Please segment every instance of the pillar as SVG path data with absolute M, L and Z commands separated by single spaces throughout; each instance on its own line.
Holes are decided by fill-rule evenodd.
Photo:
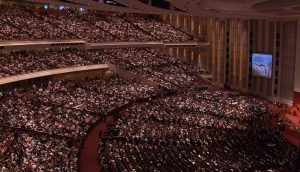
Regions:
M 294 84 L 294 105 L 299 104 L 300 104 L 300 20 L 298 20 L 297 23 L 297 31 L 296 48 L 296 52 L 295 67 Z

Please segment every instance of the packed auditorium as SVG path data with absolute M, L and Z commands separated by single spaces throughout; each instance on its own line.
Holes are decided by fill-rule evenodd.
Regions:
M 193 0 L 13 0 L 0 0 L 0 160 L 0 172 L 7 172 L 148 172 L 296 172 L 300 170 L 300 3 L 296 0 Z

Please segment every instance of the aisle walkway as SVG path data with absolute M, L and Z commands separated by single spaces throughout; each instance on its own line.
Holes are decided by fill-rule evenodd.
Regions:
M 99 137 L 101 137 L 102 133 L 103 133 L 107 130 L 107 126 L 113 121 L 111 120 L 113 119 L 109 118 L 105 121 L 99 122 L 98 124 L 96 123 L 93 129 L 89 131 L 89 132 L 86 138 L 85 137 L 84 148 L 81 150 L 80 155 L 80 171 L 83 172 L 101 172 L 102 170 L 101 166 L 99 166 L 98 159 L 98 151 Z M 101 132 L 101 136 L 100 134 Z
M 117 116 L 121 114 L 127 109 L 133 105 L 133 102 L 126 104 L 112 111 L 107 114 L 108 118 L 104 121 L 98 121 L 91 127 L 87 133 L 86 137 L 84 139 L 84 147 L 80 152 L 79 161 L 80 165 L 79 163 L 80 172 L 102 172 L 103 170 L 98 161 L 99 157 L 98 153 L 99 139 L 107 130 L 109 125 L 113 123 Z M 141 103 L 148 100 L 152 98 L 153 99 L 159 98 L 163 95 L 159 94 L 158 95 L 141 99 L 139 100 L 135 100 L 140 103 Z

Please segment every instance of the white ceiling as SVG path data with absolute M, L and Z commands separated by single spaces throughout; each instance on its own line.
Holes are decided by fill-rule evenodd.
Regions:
M 266 17 L 270 18 L 287 17 L 295 17 L 300 16 L 300 0 L 168 0 L 176 6 L 180 7 L 188 11 L 193 14 L 198 15 L 211 15 L 239 17 Z
M 151 13 L 173 13 L 190 15 L 203 16 L 211 16 L 230 17 L 253 18 L 295 18 L 300 17 L 300 0 L 165 0 L 170 2 L 174 6 L 187 12 L 172 11 L 158 8 L 148 5 L 143 3 L 138 0 L 114 0 L 129 7 L 118 7 L 97 2 L 90 0 L 68 0 L 78 3 L 83 4 L 87 7 L 95 9 L 108 10 L 114 10 L 126 12 Z M 62 4 L 71 6 L 77 6 L 68 3 L 63 3 L 56 0 L 27 0 L 30 1 L 39 2 L 53 4 Z M 76 5 L 79 6 L 83 5 Z

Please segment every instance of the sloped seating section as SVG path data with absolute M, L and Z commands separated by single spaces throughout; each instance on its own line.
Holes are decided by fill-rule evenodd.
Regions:
M 55 39 L 73 39 L 77 37 L 61 29 L 55 25 L 40 18 L 36 16 L 31 12 L 31 8 L 23 6 L 8 6 L 0 5 L 0 22 L 1 26 L 0 35 L 0 40 L 26 40 Z M 2 25 L 3 27 L 5 29 L 2 29 Z
M 1 26 L 0 35 L 0 40 L 35 40 L 46 39 L 50 40 L 65 39 L 71 39 L 80 38 L 92 43 L 96 43 L 108 41 L 152 41 L 175 42 L 191 41 L 194 39 L 190 35 L 164 22 L 156 16 L 151 15 L 129 14 L 123 14 L 115 12 L 88 11 L 83 13 L 78 10 L 72 9 L 64 11 L 56 11 L 55 13 L 51 10 L 36 9 L 35 7 L 31 7 L 16 5 L 12 6 L 6 5 L 0 5 L 0 22 Z
M 0 115 L 0 123 L 6 125 L 16 127 L 23 127 L 38 131 L 39 131 L 72 137 L 82 136 L 90 125 L 101 116 L 105 116 L 107 112 L 116 108 L 124 104 L 130 100 L 145 96 L 154 92 L 154 88 L 142 85 L 136 82 L 119 79 L 112 79 L 108 78 L 83 82 L 73 82 L 69 81 L 61 82 L 50 82 L 40 87 L 35 86 L 30 89 L 14 89 L 14 90 L 2 93 Z
M 137 82 L 114 78 L 101 78 L 84 81 L 66 81 L 50 82 L 43 85 L 25 89 L 15 89 L 10 91 L 2 92 L 0 99 L 1 103 L 0 112 L 0 125 L 20 129 L 15 136 L 14 142 L 9 148 L 4 157 L 4 168 L 10 171 L 77 171 L 77 154 L 81 141 L 90 126 L 98 119 L 105 118 L 108 112 L 117 108 L 131 101 L 156 94 L 156 90 L 150 86 L 143 85 Z
M 167 42 L 182 42 L 190 40 L 193 38 L 189 35 L 171 25 L 164 22 L 158 18 L 154 16 L 148 15 L 134 15 L 132 16 L 125 16 L 128 21 L 130 21 L 137 26 L 149 33 L 153 36 L 160 40 L 163 40 Z
M 130 48 L 126 49 L 108 49 L 100 50 L 82 51 L 76 50 L 56 51 L 34 52 L 15 52 L 7 54 L 0 54 L 0 78 L 21 74 L 39 71 L 59 68 L 63 68 L 96 64 L 112 64 L 123 68 L 133 73 L 170 88 L 174 88 L 189 87 L 190 84 L 194 84 L 201 76 L 199 75 L 207 73 L 207 72 L 199 67 L 189 64 L 181 60 L 169 56 L 165 54 L 161 54 L 152 49 L 147 49 Z
M 62 29 L 66 30 L 75 35 L 79 38 L 93 43 L 97 42 L 114 41 L 120 41 L 120 39 L 115 36 L 104 30 L 95 23 L 97 21 L 98 23 L 100 19 L 95 16 L 91 16 L 88 14 L 83 14 L 81 15 L 75 12 L 71 12 L 67 14 L 69 15 L 64 15 L 56 16 L 48 15 L 42 16 L 44 20 L 48 21 L 58 26 Z
M 99 57 L 101 57 L 100 61 L 102 60 L 106 63 L 113 64 L 123 68 L 131 72 L 141 76 L 155 82 L 159 83 L 164 86 L 170 88 L 176 88 L 189 87 L 189 85 L 196 83 L 197 79 L 201 77 L 200 75 L 207 73 L 207 72 L 199 67 L 189 64 L 180 59 L 174 58 L 162 53 L 159 53 L 152 49 L 127 48 L 129 49 L 106 49 L 102 51 L 96 52 L 100 55 L 96 55 L 94 60 L 99 61 Z M 110 58 L 105 59 L 109 53 Z
M 119 39 L 121 40 L 138 41 L 153 41 L 158 40 L 149 34 L 145 32 L 141 29 L 137 27 L 136 26 L 120 17 L 122 15 L 120 14 L 109 14 L 107 13 L 103 14 L 95 12 L 94 14 L 97 18 L 96 23 L 96 25 L 100 27 L 104 30 L 114 35 Z M 100 17 L 102 17 L 102 21 L 101 19 Z
M 90 61 L 85 59 L 84 52 L 81 57 L 81 51 L 71 50 L 67 51 L 55 51 L 33 52 L 13 52 L 6 54 L 0 54 L 0 78 L 12 76 L 22 74 L 40 71 L 52 69 L 72 67 L 88 65 L 94 64 Z
M 263 100 L 243 95 L 239 93 L 222 89 L 208 89 L 203 83 L 199 83 L 199 78 L 207 72 L 200 68 L 151 49 L 139 48 L 129 48 L 125 49 L 109 49 L 85 51 L 74 50 L 35 52 L 17 52 L 1 55 L 0 65 L 1 77 L 6 77 L 31 72 L 66 67 L 106 63 L 113 64 L 133 73 L 172 89 L 172 95 L 135 104 L 120 115 L 116 122 L 99 140 L 99 162 L 106 171 L 174 171 L 178 170 L 187 171 L 260 171 L 270 170 L 293 171 L 292 163 L 296 155 L 296 149 L 287 143 L 276 133 L 269 130 L 269 121 L 268 102 Z M 0 125 L 10 128 L 19 128 L 18 132 L 13 132 L 14 139 L 2 158 L 3 170 L 14 171 L 76 171 L 80 144 L 88 129 L 97 120 L 106 118 L 109 112 L 121 106 L 142 98 L 148 98 L 159 93 L 152 87 L 143 85 L 138 82 L 114 78 L 103 78 L 84 81 L 65 81 L 51 82 L 25 89 L 15 89 L 0 93 Z
M 52 137 L 45 135 L 39 135 L 31 133 L 24 133 L 20 134 L 16 133 L 15 138 L 12 144 L 4 155 L 3 160 L 3 164 L 2 171 L 13 171 L 77 171 L 77 158 L 78 146 L 74 146 L 74 141 L 70 139 L 64 139 Z
M 192 138 L 179 140 L 172 137 L 161 140 L 149 139 L 145 140 L 141 138 L 127 138 L 123 139 L 117 138 L 111 139 L 106 142 L 106 157 L 102 161 L 105 171 L 268 171 L 295 171 L 289 163 L 292 159 L 296 157 L 295 148 L 286 147 L 287 142 L 285 142 L 275 134 L 270 131 L 265 131 L 260 134 L 260 138 L 254 135 L 250 136 L 243 131 L 239 131 L 235 129 L 222 130 L 206 129 L 193 131 L 199 134 L 199 138 Z
M 135 105 L 128 109 L 107 132 L 99 139 L 99 162 L 105 171 L 264 171 L 268 170 L 283 171 L 294 171 L 295 169 L 291 164 L 296 157 L 297 149 L 282 139 L 279 134 L 269 129 L 269 120 L 268 103 L 260 99 L 244 96 L 236 92 L 209 90 L 198 91 L 189 91 L 168 97 L 150 101 L 145 103 Z
M 150 97 L 159 93 L 154 87 L 143 85 L 137 81 L 125 80 L 117 78 L 101 78 L 82 81 L 54 81 L 26 88 L 21 88 L 0 92 L 0 124 L 2 128 L 8 128 L 12 131 L 0 132 L 0 146 L 5 148 L 7 139 L 13 140 L 1 155 L 0 171 L 77 171 L 80 145 L 89 128 L 95 121 L 107 118 L 109 112 L 129 103 L 147 97 L 149 101 L 137 102 L 119 115 L 115 122 L 99 140 L 99 162 L 105 171 L 230 171 L 295 171 L 292 163 L 296 156 L 296 149 L 281 138 L 279 134 L 269 129 L 269 118 L 268 105 L 266 101 L 217 88 L 211 91 L 201 79 L 201 75 L 208 73 L 201 68 L 148 48 L 124 48 L 83 51 L 75 50 L 32 52 L 14 52 L 0 55 L 0 78 L 52 69 L 99 64 L 111 64 L 168 88 L 174 94 L 159 98 Z M 95 11 L 87 11 L 83 13 L 73 9 L 61 11 L 38 9 L 31 7 L 16 5 L 0 5 L 0 41 L 17 40 L 46 40 L 83 39 L 91 43 L 122 41 L 152 41 L 177 42 L 194 41 L 192 36 L 164 22 L 157 15 L 129 14 Z

